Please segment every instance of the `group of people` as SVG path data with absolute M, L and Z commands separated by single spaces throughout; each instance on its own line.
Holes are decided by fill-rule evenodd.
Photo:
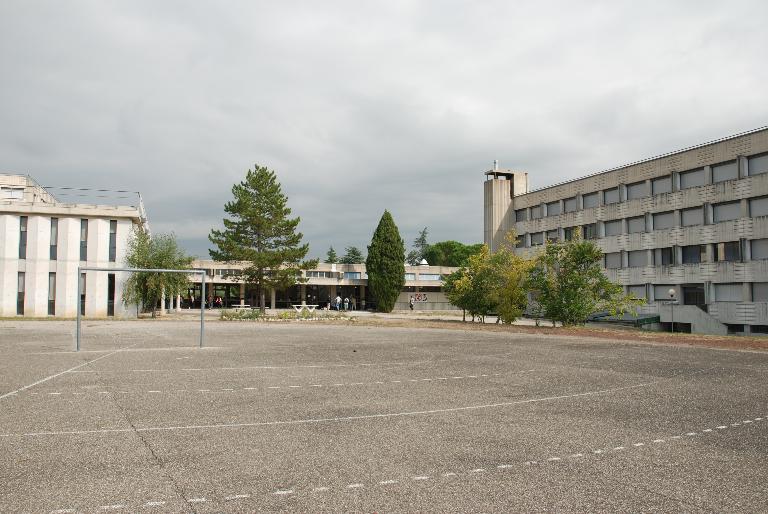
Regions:
M 327 308 L 339 311 L 343 310 L 345 311 L 350 310 L 357 310 L 356 298 L 354 297 L 350 298 L 346 297 L 342 299 L 340 295 L 337 295 L 333 302 L 328 304 Z

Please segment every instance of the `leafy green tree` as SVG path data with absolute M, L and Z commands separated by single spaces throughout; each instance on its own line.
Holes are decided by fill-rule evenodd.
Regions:
M 505 323 L 512 323 L 524 313 L 528 303 L 527 292 L 527 281 L 533 262 L 529 259 L 522 257 L 514 252 L 514 244 L 516 240 L 516 235 L 512 230 L 507 236 L 506 242 L 489 258 L 489 267 L 493 276 L 492 300 L 496 305 L 496 311 L 498 315 L 498 321 Z
M 390 213 L 385 210 L 373 235 L 371 243 L 368 247 L 368 255 L 366 261 L 366 265 L 368 277 L 368 285 L 377 302 L 377 310 L 381 312 L 391 312 L 405 283 L 405 247 L 396 225 Z
M 600 311 L 608 311 L 615 315 L 634 309 L 637 304 L 636 299 L 625 295 L 621 286 L 610 281 L 601 270 L 602 252 L 594 242 L 583 239 L 578 230 L 573 239 L 565 242 L 548 243 L 541 254 L 536 258 L 528 280 L 528 286 L 534 295 L 540 314 L 554 322 L 559 321 L 565 325 L 583 324 L 590 314 Z
M 357 247 L 353 246 L 350 246 L 345 248 L 345 255 L 341 258 L 340 263 L 345 264 L 361 264 L 366 260 L 361 251 Z
M 469 257 L 468 264 L 450 276 L 444 288 L 447 297 L 451 303 L 461 308 L 472 316 L 473 322 L 478 315 L 483 321 L 485 316 L 494 311 L 496 307 L 496 298 L 494 294 L 494 283 L 495 275 L 490 262 L 490 254 L 487 246 L 483 245 L 480 252 Z
M 304 234 L 296 231 L 300 218 L 290 218 L 291 210 L 287 205 L 287 198 L 284 194 L 274 172 L 265 167 L 255 166 L 254 171 L 248 170 L 244 181 L 232 187 L 233 200 L 225 204 L 225 212 L 231 216 L 223 220 L 224 230 L 211 230 L 209 239 L 218 249 L 208 251 L 213 259 L 228 262 L 245 262 L 246 266 L 233 275 L 238 279 L 255 285 L 260 302 L 260 311 L 265 312 L 265 294 L 267 289 L 283 289 L 302 281 L 301 270 L 315 267 L 318 260 L 302 261 L 309 250 L 308 244 L 300 244 Z
M 189 269 L 193 258 L 185 254 L 183 250 L 179 248 L 174 234 L 160 234 L 150 237 L 149 233 L 141 229 L 135 228 L 129 240 L 126 261 L 126 266 L 133 268 L 158 269 L 175 269 L 180 270 Z M 136 272 L 130 274 L 123 288 L 122 300 L 124 304 L 135 304 L 144 310 L 151 307 L 152 317 L 156 317 L 156 306 L 161 299 L 163 294 L 174 296 L 186 292 L 189 282 L 188 275 L 180 273 L 168 273 Z
M 331 246 L 328 251 L 324 262 L 333 264 L 334 263 L 338 263 L 339 261 L 337 254 L 333 247 Z
M 463 321 L 466 321 L 466 312 L 469 305 L 468 294 L 471 284 L 466 268 L 462 268 L 444 277 L 442 289 L 446 297 L 451 304 L 463 310 Z
M 430 265 L 459 267 L 468 265 L 468 257 L 479 252 L 484 245 L 480 244 L 466 245 L 456 241 L 449 240 L 436 243 L 429 245 L 424 254 L 424 258 L 428 261 Z
M 419 265 L 425 257 L 426 252 L 429 247 L 429 244 L 427 240 L 428 230 L 425 226 L 424 229 L 420 231 L 418 236 L 414 239 L 413 248 L 408 254 L 406 261 L 411 265 Z

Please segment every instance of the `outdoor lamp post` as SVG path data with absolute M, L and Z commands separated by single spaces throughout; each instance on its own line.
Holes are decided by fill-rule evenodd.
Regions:
M 674 288 L 670 288 L 668 292 L 670 298 L 671 318 L 671 330 L 673 334 L 674 332 L 674 305 L 675 301 L 676 291 Z

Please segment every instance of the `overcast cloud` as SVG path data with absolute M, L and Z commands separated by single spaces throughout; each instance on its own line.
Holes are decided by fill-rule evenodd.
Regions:
M 256 163 L 275 169 L 313 256 L 323 256 L 331 243 L 341 253 L 348 244 L 365 248 L 384 209 L 389 209 L 408 244 L 425 225 L 432 240 L 482 241 L 482 175 L 497 157 L 502 166 L 529 171 L 533 188 L 768 124 L 768 65 L 767 1 L 448 2 L 368 1 L 279 2 L 101 1 L 1 1 L 0 8 L 0 171 L 27 173 L 45 185 L 141 190 L 154 232 L 175 232 L 189 252 L 207 257 L 207 232 L 220 224 L 231 187 Z

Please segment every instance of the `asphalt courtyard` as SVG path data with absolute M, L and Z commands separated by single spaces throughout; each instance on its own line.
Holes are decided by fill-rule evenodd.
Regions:
M 73 353 L 73 322 L 0 321 L 0 512 L 238 512 L 267 511 L 334 512 L 695 511 L 768 512 L 768 353 L 711 349 L 513 333 L 301 323 L 207 323 L 207 349 L 197 350 L 195 323 L 167 321 L 84 322 L 83 352 Z

